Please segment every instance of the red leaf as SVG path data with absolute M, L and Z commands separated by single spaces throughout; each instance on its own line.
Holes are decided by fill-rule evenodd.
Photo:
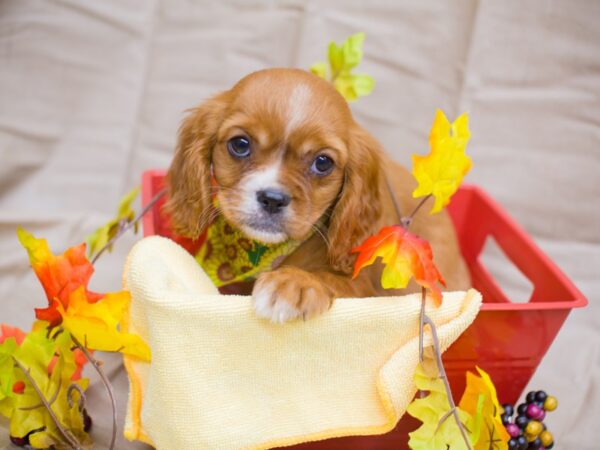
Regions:
M 442 298 L 441 291 L 436 283 L 438 282 L 445 286 L 445 282 L 434 263 L 431 247 L 428 242 L 411 233 L 401 226 L 397 225 L 382 228 L 378 234 L 370 237 L 359 246 L 353 249 L 352 253 L 358 253 L 353 277 L 357 276 L 361 269 L 371 264 L 380 256 L 385 266 L 381 277 L 382 286 L 386 289 L 398 289 L 405 288 L 412 276 L 419 285 L 429 288 L 436 305 L 441 305 Z

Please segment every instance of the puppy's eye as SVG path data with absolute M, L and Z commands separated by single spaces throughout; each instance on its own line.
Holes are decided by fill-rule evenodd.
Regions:
M 245 158 L 249 156 L 251 150 L 250 141 L 248 138 L 241 136 L 237 136 L 227 141 L 227 147 L 229 152 L 233 157 L 238 158 Z
M 311 171 L 315 174 L 319 176 L 324 176 L 329 174 L 333 170 L 334 162 L 331 158 L 325 155 L 318 155 L 313 162 L 311 167 Z

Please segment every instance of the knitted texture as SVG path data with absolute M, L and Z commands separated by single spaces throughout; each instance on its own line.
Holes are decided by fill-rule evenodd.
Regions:
M 412 378 L 418 359 L 418 341 L 420 294 L 388 297 L 338 299 L 327 313 L 318 318 L 279 325 L 257 318 L 253 312 L 251 296 L 221 296 L 193 257 L 171 241 L 160 237 L 150 237 L 139 242 L 130 253 L 124 275 L 125 287 L 131 291 L 132 301 L 125 329 L 141 336 L 151 347 L 153 360 L 149 364 L 125 356 L 125 363 L 130 379 L 130 391 L 125 430 L 127 439 L 144 441 L 160 449 L 263 449 L 340 436 L 378 434 L 392 430 L 417 391 Z M 427 313 L 437 325 L 443 351 L 473 322 L 481 303 L 480 293 L 471 291 L 444 293 L 443 305 L 437 309 L 428 302 Z M 430 334 L 426 334 L 425 345 L 431 344 Z

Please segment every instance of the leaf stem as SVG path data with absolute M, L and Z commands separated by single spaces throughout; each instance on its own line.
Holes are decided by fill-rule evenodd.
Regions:
M 119 228 L 116 235 L 108 242 L 103 246 L 93 258 L 91 262 L 93 264 L 97 261 L 99 257 L 119 239 L 124 233 L 137 224 L 154 205 L 163 197 L 166 192 L 166 188 L 158 192 L 148 203 L 132 221 L 119 224 Z
M 404 216 L 400 218 L 400 223 L 404 228 L 408 229 L 412 223 L 414 217 L 421 208 L 427 201 L 428 199 L 432 197 L 432 194 L 428 194 L 428 195 L 421 199 L 421 200 L 414 209 L 408 216 Z
M 117 431 L 117 411 L 116 402 L 112 386 L 101 367 L 101 363 L 93 357 L 89 351 L 71 334 L 71 337 L 76 346 L 80 349 L 99 375 L 106 389 L 111 401 L 112 413 L 112 435 L 109 450 L 113 450 L 116 439 Z
M 425 324 L 429 325 L 431 332 L 436 362 L 439 373 L 439 378 L 443 380 L 448 401 L 451 410 L 443 417 L 438 426 L 445 420 L 446 420 L 450 413 L 454 416 L 455 421 L 461 433 L 467 449 L 472 450 L 471 444 L 468 438 L 463 425 L 458 415 L 458 411 L 454 401 L 446 372 L 443 364 L 437 331 L 434 322 L 425 314 L 423 314 L 421 324 L 421 332 Z M 424 293 L 425 289 L 423 288 L 423 293 L 422 302 L 424 302 L 425 297 Z M 422 355 L 420 355 L 421 360 L 422 362 Z M 422 341 L 422 333 L 420 338 Z
M 57 428 L 63 436 L 72 447 L 77 450 L 82 450 L 81 446 L 75 437 L 66 429 L 62 425 L 46 399 L 44 395 L 30 373 L 30 369 L 26 368 L 13 356 L 11 356 L 16 366 L 22 371 L 29 381 L 39 397 L 41 401 L 46 408 L 50 416 L 55 424 Z

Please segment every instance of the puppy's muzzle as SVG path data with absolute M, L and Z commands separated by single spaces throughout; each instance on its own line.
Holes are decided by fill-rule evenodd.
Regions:
M 257 200 L 263 210 L 270 214 L 276 214 L 282 211 L 289 204 L 291 200 L 290 196 L 281 191 L 275 190 L 261 190 L 256 193 Z

